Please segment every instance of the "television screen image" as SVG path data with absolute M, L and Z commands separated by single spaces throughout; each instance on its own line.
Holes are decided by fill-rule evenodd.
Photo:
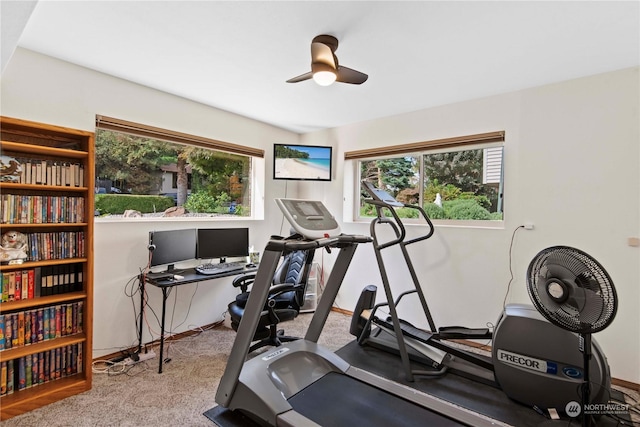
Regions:
M 332 147 L 326 146 L 292 145 L 286 144 L 274 144 L 274 179 L 294 180 L 331 181 L 332 163 Z

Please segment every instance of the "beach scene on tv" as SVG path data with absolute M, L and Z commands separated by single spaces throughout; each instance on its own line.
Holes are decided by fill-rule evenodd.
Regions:
M 331 147 L 320 147 L 289 145 L 275 145 L 275 169 L 274 178 L 330 180 Z

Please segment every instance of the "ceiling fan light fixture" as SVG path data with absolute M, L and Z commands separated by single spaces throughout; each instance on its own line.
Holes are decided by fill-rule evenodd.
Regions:
M 314 73 L 313 74 L 313 79 L 318 85 L 323 86 L 328 86 L 335 82 L 337 77 L 335 71 L 319 71 Z
M 319 35 L 314 38 L 311 44 L 311 71 L 290 79 L 285 82 L 290 83 L 296 83 L 311 79 L 321 86 L 328 86 L 335 82 L 354 84 L 358 85 L 363 83 L 368 79 L 368 75 L 338 64 L 338 60 L 334 52 L 338 46 L 338 41 L 334 36 L 326 35 Z

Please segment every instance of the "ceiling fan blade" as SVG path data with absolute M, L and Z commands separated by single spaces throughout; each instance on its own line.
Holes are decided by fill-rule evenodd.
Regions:
M 368 79 L 368 75 L 358 71 L 342 66 L 338 66 L 337 73 L 337 77 L 336 81 L 345 83 L 356 84 L 362 84 Z
M 312 63 L 322 63 L 327 65 L 335 69 L 337 65 L 333 52 L 329 46 L 325 44 L 315 42 L 311 44 L 311 51 Z
M 312 72 L 308 72 L 306 73 L 305 73 L 296 77 L 294 77 L 286 81 L 288 83 L 295 83 L 307 80 L 312 78 L 313 74 Z

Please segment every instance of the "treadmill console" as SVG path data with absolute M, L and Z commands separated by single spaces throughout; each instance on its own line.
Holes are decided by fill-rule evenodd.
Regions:
M 340 236 L 340 227 L 334 217 L 320 201 L 292 199 L 286 199 L 276 198 L 276 203 L 293 228 L 300 234 L 306 238 L 313 239 Z
M 390 206 L 397 207 L 403 207 L 404 205 L 403 203 L 399 202 L 392 196 L 385 191 L 377 188 L 372 184 L 366 181 L 362 181 L 362 185 L 365 190 L 369 193 L 374 200 L 383 202 Z

